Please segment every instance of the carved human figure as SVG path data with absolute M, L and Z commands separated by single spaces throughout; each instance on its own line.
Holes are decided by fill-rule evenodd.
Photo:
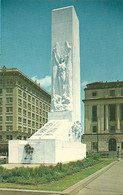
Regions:
M 57 110 L 63 110 L 67 109 L 68 105 L 69 103 L 70 105 L 71 87 L 71 47 L 66 40 L 65 44 L 64 49 L 60 49 L 60 46 L 58 42 L 56 44 L 54 48 L 53 49 L 53 56 L 52 60 L 53 66 L 53 78 L 52 82 L 53 88 L 53 92 L 52 90 L 53 95 L 54 107 L 57 107 Z M 58 104 L 58 98 L 60 100 L 60 107 Z M 62 103 L 63 106 L 61 106 Z

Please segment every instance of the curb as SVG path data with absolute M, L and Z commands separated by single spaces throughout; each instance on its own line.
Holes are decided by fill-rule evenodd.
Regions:
M 40 195 L 38 194 L 43 195 L 74 195 L 86 186 L 95 179 L 105 172 L 118 162 L 119 161 L 115 161 L 113 162 L 107 166 L 101 169 L 93 174 L 89 176 L 77 183 L 65 190 L 61 192 L 62 191 L 49 191 L 37 190 L 33 190 L 17 189 L 12 189 L 4 188 L 0 188 L 0 195 Z
M 77 183 L 65 190 L 63 192 L 64 195 L 74 195 L 90 183 L 95 179 L 104 173 L 119 161 L 115 161 L 113 162 L 107 166 L 103 168 L 89 176 Z

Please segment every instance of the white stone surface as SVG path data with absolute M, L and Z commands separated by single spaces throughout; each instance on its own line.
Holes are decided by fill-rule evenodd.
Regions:
M 77 17 L 73 6 L 72 6 L 61 9 L 57 9 L 52 11 L 52 75 L 52 100 L 51 107 L 53 112 L 70 111 L 71 111 L 72 119 L 73 122 L 77 121 L 81 121 L 80 102 L 80 65 L 79 44 L 79 22 Z
M 87 145 L 76 142 L 65 141 L 52 139 L 44 139 L 40 140 L 33 140 L 23 141 L 21 140 L 9 141 L 9 153 L 11 154 L 9 157 L 9 163 L 35 164 L 39 163 L 42 164 L 56 164 L 59 162 L 64 162 L 82 159 L 86 157 L 86 146 Z M 32 155 L 27 155 L 25 152 L 24 147 L 28 142 L 34 149 L 34 151 Z M 26 157 L 27 159 L 24 158 Z
M 9 141 L 9 163 L 42 163 L 55 164 L 59 162 L 63 162 L 77 160 L 82 159 L 86 157 L 86 145 L 81 143 L 81 134 L 82 132 L 80 120 L 81 116 L 80 111 L 80 70 L 79 47 L 79 23 L 73 6 L 72 6 L 61 9 L 53 10 L 52 13 L 52 104 L 51 102 L 52 112 L 48 115 L 49 122 L 46 124 L 34 134 L 26 141 Z M 24 147 L 28 144 L 35 149 L 34 150 L 32 155 L 26 154 Z

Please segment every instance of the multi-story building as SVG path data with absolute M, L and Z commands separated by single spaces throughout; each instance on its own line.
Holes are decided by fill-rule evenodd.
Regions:
M 122 152 L 123 150 L 123 81 L 119 81 L 115 82 L 98 82 L 87 84 L 87 88 L 85 88 L 85 99 L 83 100 L 84 104 L 85 112 L 85 129 L 83 137 L 84 139 L 84 143 L 86 144 L 88 153 L 89 152 L 93 151 L 102 152 L 100 151 L 106 152 L 113 151 Z
M 40 87 L 40 85 L 30 79 L 17 69 L 16 68 L 12 68 L 8 69 L 4 66 L 3 68 L 0 68 L 0 152 L 3 152 L 7 150 L 8 144 L 7 146 L 8 140 L 17 139 L 25 139 L 29 137 L 45 124 L 48 120 L 48 113 L 50 110 L 51 102 L 51 98 L 50 94 Z

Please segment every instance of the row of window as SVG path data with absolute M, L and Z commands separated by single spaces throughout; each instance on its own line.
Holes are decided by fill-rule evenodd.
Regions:
M 32 128 L 34 128 L 36 127 L 37 129 L 42 127 L 43 125 L 38 123 L 32 122 Z M 11 125 L 7 125 L 6 127 L 6 131 L 13 131 L 13 126 Z M 22 133 L 22 126 L 18 126 L 18 131 L 21 131 Z M 23 127 L 23 132 L 27 132 L 27 127 Z M 31 133 L 31 128 L 28 128 L 28 133 Z M 2 125 L 0 125 L 0 131 L 2 131 Z M 33 132 L 34 134 L 35 129 L 33 129 L 32 133 Z M 35 125 L 36 125 L 37 126 L 35 126 Z
M 13 136 L 11 135 L 6 135 L 6 140 L 12 140 L 13 138 Z M 17 139 L 21 140 L 22 138 L 22 136 L 18 136 Z M 0 136 L 0 140 L 4 139 L 3 138 L 1 134 Z M 25 141 L 27 137 L 25 136 L 23 138 Z
M 13 88 L 6 88 L 6 93 L 12 94 L 13 92 Z M 0 88 L 0 96 L 2 94 L 3 90 L 4 89 Z
M 98 133 L 98 128 L 95 124 L 93 127 L 92 125 L 92 133 Z M 113 125 L 109 127 L 110 131 L 110 132 L 114 132 L 116 129 L 117 128 Z
M 29 118 L 33 117 L 31 118 L 35 119 L 35 113 L 32 113 L 32 116 L 30 111 L 26 112 L 28 111 L 27 110 L 23 110 L 23 115 L 26 116 L 27 116 L 27 112 L 28 113 L 28 118 Z M 43 111 L 43 114 L 40 108 L 40 110 L 38 109 L 36 109 L 36 113 L 43 116 L 44 117 L 48 118 L 48 112 Z M 18 110 L 18 112 L 21 116 L 22 114 L 22 108 L 19 107 Z M 40 116 L 36 115 L 36 119 L 37 118 Z M 31 110 L 34 112 L 35 112 L 35 110 Z
M 114 97 L 116 95 L 115 90 L 109 90 L 109 96 L 113 96 Z M 93 91 L 95 92 L 92 92 L 92 95 L 93 97 L 97 96 L 98 92 L 97 94 L 97 91 Z M 120 95 L 123 96 L 123 89 L 120 90 Z
M 109 120 L 111 121 L 115 121 L 116 119 L 116 104 L 111 104 L 113 105 L 109 105 Z M 97 121 L 98 116 L 97 115 L 97 106 L 95 105 L 93 106 L 92 107 L 92 122 Z M 123 106 L 121 103 L 120 108 L 120 120 L 123 120 Z M 104 119 L 105 117 L 105 105 L 104 107 Z
M 29 110 L 31 110 L 31 104 L 26 102 L 27 101 L 21 101 L 23 100 L 19 98 L 18 101 L 18 105 L 22 107 L 22 103 L 23 103 L 23 107 L 26 108 L 28 107 Z M 40 106 L 39 106 L 39 102 L 37 99 L 36 101 L 36 105 L 37 107 L 36 108 L 39 109 L 38 107 L 41 107 L 39 108 L 42 109 L 42 106 L 43 106 L 43 110 L 50 111 L 50 106 L 44 104 L 42 105 L 42 104 L 40 101 Z M 35 104 L 35 98 L 32 97 L 32 102 Z M 32 104 L 32 109 L 35 110 L 35 108 L 34 104 L 33 106 Z M 30 97 L 31 99 L 31 96 L 29 96 Z M 33 100 L 34 98 L 34 102 Z M 30 102 L 31 102 L 31 101 L 30 100 Z
M 0 79 L 0 83 L 1 85 L 4 84 L 10 85 L 13 84 L 13 79 Z

